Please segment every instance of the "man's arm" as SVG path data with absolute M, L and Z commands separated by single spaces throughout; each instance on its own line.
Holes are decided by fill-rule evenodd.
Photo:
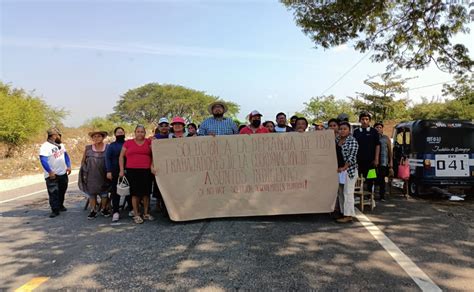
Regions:
M 46 172 L 51 173 L 52 171 L 51 167 L 50 167 L 48 162 L 48 158 L 49 157 L 40 155 L 40 161 L 43 168 Z
M 107 147 L 105 160 L 106 172 L 108 173 L 112 171 L 112 148 L 114 147 L 110 147 L 113 145 L 109 145 L 109 147 Z
M 391 168 L 393 168 L 393 162 L 392 151 L 392 147 L 390 138 L 387 137 L 388 154 L 388 160 L 390 169 Z
M 71 161 L 69 156 L 67 152 L 64 153 L 64 154 L 66 166 L 66 168 L 67 166 L 66 171 L 69 176 L 71 172 Z
M 206 121 L 202 121 L 204 122 L 200 125 L 198 132 L 198 135 L 201 136 L 206 136 L 208 135 L 207 130 L 207 125 Z
M 235 122 L 232 121 L 232 128 L 233 134 L 239 134 L 238 128 Z

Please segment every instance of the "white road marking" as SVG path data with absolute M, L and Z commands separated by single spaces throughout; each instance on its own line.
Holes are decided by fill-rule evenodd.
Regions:
M 395 245 L 379 228 L 372 223 L 368 217 L 356 209 L 356 217 L 360 222 L 382 246 L 402 268 L 414 281 L 418 285 L 422 291 L 442 291 L 418 266 Z
M 43 192 L 47 192 L 47 189 L 43 189 L 43 190 L 38 191 L 23 195 L 10 199 L 5 200 L 1 201 L 0 200 L 0 204 L 6 203 L 17 200 L 23 198 L 35 195 Z M 76 181 L 70 182 L 67 184 L 70 185 L 78 182 L 76 179 Z

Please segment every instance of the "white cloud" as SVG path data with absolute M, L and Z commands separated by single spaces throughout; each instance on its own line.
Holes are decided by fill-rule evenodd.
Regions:
M 271 53 L 236 50 L 216 48 L 189 46 L 179 46 L 158 44 L 136 43 L 124 43 L 101 41 L 80 41 L 58 40 L 39 38 L 34 39 L 28 38 L 15 38 L 3 37 L 1 44 L 2 46 L 23 47 L 41 49 L 54 49 L 61 50 L 70 49 L 89 50 L 105 52 L 127 53 L 138 54 L 147 54 L 169 56 L 222 58 L 229 59 L 233 58 L 250 59 L 269 60 L 287 62 L 293 62 L 316 65 L 318 64 L 307 60 L 312 60 L 308 57 L 289 57 Z

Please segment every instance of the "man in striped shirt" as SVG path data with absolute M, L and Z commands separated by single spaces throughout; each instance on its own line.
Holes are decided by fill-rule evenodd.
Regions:
M 213 136 L 238 134 L 238 129 L 236 124 L 229 118 L 223 116 L 227 111 L 227 107 L 225 103 L 220 101 L 216 101 L 209 105 L 208 110 L 211 115 L 213 116 L 203 121 L 199 128 L 198 134 L 201 136 L 205 136 L 209 135 Z

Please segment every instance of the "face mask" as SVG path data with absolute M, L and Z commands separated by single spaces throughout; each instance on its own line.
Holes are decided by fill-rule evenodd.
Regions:
M 261 122 L 260 120 L 253 120 L 251 123 L 253 127 L 258 128 L 260 126 Z
M 117 135 L 116 137 L 116 141 L 120 142 L 124 142 L 125 138 L 125 135 Z

